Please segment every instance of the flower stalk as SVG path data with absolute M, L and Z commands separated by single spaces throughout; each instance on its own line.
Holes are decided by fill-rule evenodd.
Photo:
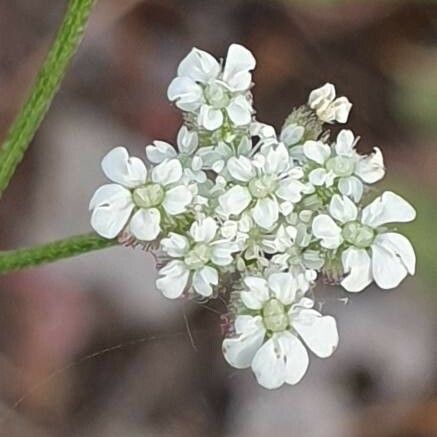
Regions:
M 117 239 L 109 240 L 92 233 L 75 236 L 45 244 L 28 248 L 0 252 L 0 274 L 3 274 L 57 261 L 63 259 L 80 255 L 85 253 L 110 247 L 118 244 Z
M 27 100 L 14 121 L 0 150 L 0 197 L 8 185 L 36 132 L 45 116 L 65 74 L 70 61 L 76 51 L 83 36 L 87 22 L 95 0 L 70 0 L 64 19 L 53 44 L 31 90 Z

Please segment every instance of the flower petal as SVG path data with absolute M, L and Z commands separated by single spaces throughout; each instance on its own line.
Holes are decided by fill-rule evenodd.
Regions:
M 248 189 L 244 187 L 236 185 L 228 190 L 223 194 L 219 196 L 218 200 L 221 208 L 225 215 L 238 215 L 247 208 L 250 203 L 252 199 Z
M 290 157 L 287 149 L 283 143 L 279 143 L 276 147 L 270 147 L 265 157 L 265 161 L 263 167 L 264 173 L 269 174 L 276 175 L 286 170 L 289 166 Z
M 273 292 L 276 298 L 285 305 L 290 305 L 294 301 L 296 292 L 295 283 L 295 279 L 291 273 L 272 273 L 268 278 L 268 284 L 270 288 Z
M 169 262 L 169 263 L 159 270 L 160 277 L 156 280 L 156 286 L 167 298 L 174 299 L 180 297 L 186 288 L 190 272 L 186 267 L 183 261 L 176 260 Z
M 301 182 L 295 179 L 291 178 L 285 178 L 280 181 L 279 186 L 275 193 L 279 197 L 284 200 L 286 200 L 290 202 L 295 203 L 301 200 L 302 196 L 302 192 L 305 188 L 305 185 Z
M 164 161 L 153 168 L 152 173 L 152 178 L 153 182 L 157 183 L 164 186 L 177 182 L 181 179 L 183 172 L 181 164 L 178 159 L 173 159 Z
M 189 243 L 186 237 L 172 232 L 170 232 L 169 237 L 161 239 L 161 246 L 164 252 L 166 252 L 169 256 L 174 257 L 183 257 L 187 252 L 189 248 Z
M 251 75 L 249 71 L 255 69 L 256 61 L 252 53 L 246 48 L 238 44 L 233 44 L 229 47 L 223 74 L 223 79 L 227 84 L 231 91 L 243 91 L 248 89 L 251 84 Z
M 241 298 L 245 306 L 250 309 L 256 310 L 260 310 L 263 306 L 265 302 L 269 299 L 269 293 L 267 281 L 263 278 L 253 276 L 249 276 L 244 278 L 244 282 L 249 291 L 241 291 Z
M 298 143 L 302 138 L 305 132 L 305 128 L 294 123 L 291 123 L 282 129 L 280 136 L 280 141 L 284 143 L 287 146 L 292 146 Z
M 308 309 L 304 308 L 293 314 L 291 322 L 293 327 L 302 338 L 305 343 L 318 357 L 323 358 L 330 357 L 337 347 L 339 339 L 336 322 L 333 316 L 322 316 L 319 312 L 314 309 Z
M 308 352 L 300 340 L 294 335 L 289 332 L 285 332 L 278 335 L 278 341 L 283 348 L 286 359 L 286 365 L 285 369 L 286 373 L 286 377 L 285 382 L 292 385 L 297 384 L 302 379 L 306 372 L 309 364 Z
M 239 95 L 232 100 L 227 107 L 226 110 L 231 121 L 237 126 L 242 126 L 246 125 L 250 123 L 252 119 L 252 107 L 249 101 L 243 96 Z
M 325 102 L 329 103 L 333 101 L 335 98 L 336 93 L 334 85 L 329 83 L 325 83 L 322 87 L 312 90 L 309 96 L 308 103 L 311 109 L 316 109 L 325 104 Z
M 337 155 L 351 157 L 355 154 L 354 144 L 355 140 L 352 130 L 343 129 L 338 133 L 336 140 L 335 148 Z
M 167 91 L 167 96 L 170 101 L 174 101 L 177 107 L 184 111 L 193 112 L 197 111 L 201 105 L 204 99 L 203 96 L 203 89 L 191 79 L 186 77 L 175 77 L 170 84 Z
M 363 194 L 363 184 L 358 178 L 354 176 L 342 178 L 338 179 L 338 186 L 340 193 L 349 197 L 355 202 L 357 203 L 360 201 Z
M 372 227 L 377 227 L 387 223 L 400 222 L 408 222 L 414 220 L 416 215 L 414 207 L 401 197 L 393 192 L 387 191 L 378 197 L 370 204 L 364 208 L 362 215 L 362 223 Z
M 160 163 L 166 159 L 176 158 L 177 154 L 173 146 L 163 141 L 156 140 L 150 145 L 146 146 L 146 154 L 149 161 L 155 164 Z
M 207 217 L 196 221 L 191 225 L 190 233 L 193 238 L 195 242 L 200 242 L 209 243 L 214 239 L 217 232 L 218 226 L 215 220 L 211 217 Z
M 194 153 L 198 146 L 198 137 L 197 132 L 193 131 L 189 131 L 187 127 L 184 124 L 180 129 L 177 136 L 177 144 L 180 152 L 186 155 L 190 155 Z
M 212 55 L 205 51 L 195 48 L 193 48 L 190 52 L 180 63 L 177 70 L 178 76 L 188 77 L 194 81 L 197 82 L 205 83 L 217 77 L 220 71 L 220 65 L 216 59 Z
M 278 203 L 276 199 L 266 198 L 258 199 L 253 210 L 252 215 L 255 222 L 261 227 L 266 229 L 270 229 L 277 221 L 279 217 L 279 208 Z
M 320 141 L 315 141 L 309 140 L 304 143 L 303 148 L 304 153 L 307 158 L 321 165 L 323 165 L 328 158 L 330 157 L 331 153 L 331 148 L 326 144 Z
M 181 185 L 170 189 L 171 190 L 166 191 L 164 200 L 162 204 L 166 212 L 170 215 L 177 215 L 182 213 L 186 211 L 186 207 L 190 204 L 193 198 L 192 192 L 189 189 L 189 188 L 183 185 Z
M 232 253 L 238 251 L 239 247 L 237 243 L 224 240 L 222 241 L 217 241 L 212 244 L 213 252 L 212 250 L 211 260 L 215 265 L 222 266 L 226 266 L 232 263 L 233 259 Z
M 196 271 L 193 276 L 193 287 L 196 292 L 201 295 L 205 297 L 211 297 L 213 290 L 212 285 L 216 286 L 218 283 L 218 275 L 217 270 L 209 266 L 205 266 L 201 269 Z
M 334 194 L 331 199 L 329 207 L 329 212 L 331 216 L 343 224 L 352 221 L 356 220 L 358 215 L 358 210 L 355 204 L 346 196 L 341 196 L 337 194 Z
M 138 240 L 147 241 L 151 241 L 155 240 L 158 236 L 160 232 L 160 219 L 161 219 L 159 210 L 155 208 L 148 209 L 139 209 L 133 216 L 131 220 L 129 225 L 130 231 Z
M 378 181 L 384 177 L 385 170 L 382 152 L 379 148 L 375 147 L 374 149 L 374 153 L 368 156 L 362 157 L 356 164 L 355 170 L 355 174 L 359 176 L 364 182 L 369 183 L 374 183 Z
M 265 329 L 262 322 L 262 318 L 258 316 L 253 317 L 249 315 L 239 315 L 236 319 L 235 326 L 237 337 L 233 338 L 226 338 L 223 342 L 223 346 L 222 348 L 224 356 L 227 362 L 234 367 L 240 369 L 246 368 L 250 366 L 254 356 L 263 343 L 265 335 Z
M 315 237 L 321 240 L 320 244 L 324 247 L 328 249 L 335 249 L 340 246 L 343 241 L 341 234 L 341 229 L 334 221 L 329 215 L 322 214 L 315 217 L 312 224 L 312 230 Z
M 129 157 L 128 151 L 123 147 L 116 147 L 109 152 L 102 160 L 101 166 L 106 176 L 111 180 L 128 188 L 134 188 L 145 183 L 147 175 L 146 167 L 141 159 L 134 157 Z
M 231 176 L 235 179 L 239 181 L 247 182 L 255 176 L 255 171 L 250 159 L 244 156 L 237 157 L 232 157 L 228 160 L 227 164 L 227 168 Z
M 394 252 L 392 245 L 388 244 L 383 240 L 377 238 L 371 246 L 372 254 L 372 271 L 375 281 L 380 288 L 385 289 L 391 289 L 397 287 L 400 283 L 408 274 L 408 270 L 397 252 Z
M 122 230 L 128 221 L 134 206 L 130 191 L 117 184 L 106 184 L 97 189 L 90 201 L 90 209 L 94 209 L 91 216 L 91 225 L 98 234 L 109 239 L 116 237 Z
M 224 118 L 221 109 L 216 109 L 206 104 L 202 104 L 198 117 L 198 121 L 199 125 L 210 131 L 216 130 L 222 126 Z
M 341 281 L 341 285 L 349 292 L 357 292 L 361 291 L 371 283 L 373 279 L 371 265 L 371 258 L 365 249 L 359 249 L 354 247 L 350 247 L 342 253 L 342 262 L 344 273 L 347 276 Z

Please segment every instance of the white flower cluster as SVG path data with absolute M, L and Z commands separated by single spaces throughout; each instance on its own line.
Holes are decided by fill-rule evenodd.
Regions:
M 251 90 L 255 58 L 246 48 L 233 43 L 229 48 L 226 60 L 222 63 L 206 52 L 195 48 L 180 62 L 177 76 L 169 86 L 168 97 L 183 112 L 184 123 L 179 132 L 176 147 L 162 141 L 156 141 L 146 147 L 147 162 L 129 155 L 124 147 L 116 147 L 103 158 L 102 167 L 105 174 L 112 182 L 99 188 L 91 199 L 91 224 L 98 234 L 110 239 L 126 234 L 156 251 L 160 266 L 156 287 L 170 299 L 188 296 L 206 299 L 221 295 L 229 300 L 230 326 L 222 347 L 226 360 L 237 369 L 251 367 L 259 383 L 269 389 L 299 382 L 307 370 L 309 362 L 306 346 L 319 357 L 329 357 L 338 346 L 338 334 L 335 319 L 316 310 L 311 292 L 319 276 L 326 276 L 349 292 L 360 292 L 373 281 L 382 289 L 394 288 L 408 275 L 415 272 L 415 253 L 409 241 L 389 225 L 415 219 L 415 209 L 399 196 L 389 191 L 369 202 L 369 185 L 381 180 L 385 172 L 382 154 L 377 147 L 371 155 L 360 155 L 356 149 L 358 138 L 349 130 L 343 129 L 332 139 L 324 123 L 346 123 L 352 105 L 345 96 L 336 98 L 335 87 L 329 83 L 311 92 L 307 103 L 291 112 L 278 136 L 273 127 L 255 120 Z

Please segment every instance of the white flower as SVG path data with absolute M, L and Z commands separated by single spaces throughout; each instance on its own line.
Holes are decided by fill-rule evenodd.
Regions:
M 232 253 L 238 250 L 238 246 L 234 243 L 224 239 L 220 239 L 218 233 L 218 226 L 214 218 L 208 217 L 196 221 L 192 224 L 187 237 L 174 233 L 170 233 L 169 237 L 162 239 L 161 246 L 163 250 L 172 260 L 158 271 L 160 276 L 156 283 L 157 288 L 167 297 L 172 299 L 180 297 L 191 283 L 195 292 L 204 297 L 210 297 L 219 280 L 219 274 L 218 269 L 223 266 L 229 266 L 233 260 Z
M 228 50 L 226 61 L 223 69 L 215 58 L 207 52 L 194 48 L 180 63 L 178 69 L 178 75 L 170 84 L 168 90 L 168 98 L 175 103 L 181 110 L 196 114 L 198 124 L 208 130 L 212 131 L 221 127 L 227 117 L 236 126 L 242 126 L 247 125 L 251 122 L 253 109 L 247 95 L 251 85 L 252 77 L 250 71 L 255 68 L 256 61 L 250 51 L 238 44 L 232 44 Z
M 302 139 L 305 132 L 305 128 L 295 123 L 291 123 L 284 127 L 281 132 L 280 137 L 280 141 L 284 143 L 288 147 L 294 146 L 299 143 Z
M 181 184 L 182 172 L 182 166 L 177 159 L 165 160 L 153 168 L 149 174 L 143 161 L 135 157 L 130 157 L 125 147 L 116 147 L 105 156 L 102 161 L 102 169 L 106 176 L 114 183 L 101 186 L 97 189 L 90 202 L 90 210 L 93 210 L 91 218 L 91 225 L 97 233 L 106 238 L 114 238 L 122 231 L 129 221 L 129 230 L 136 239 L 146 241 L 151 241 L 157 238 L 161 230 L 161 220 L 163 216 L 176 216 L 185 212 L 193 197 L 192 193 L 188 187 Z
M 415 216 L 415 209 L 402 198 L 394 193 L 387 191 L 363 209 L 361 215 L 351 200 L 345 196 L 333 195 L 329 207 L 330 215 L 322 214 L 315 217 L 312 226 L 314 236 L 319 239 L 322 247 L 334 250 L 344 244 L 341 256 L 344 271 L 347 275 L 340 284 L 348 291 L 357 292 L 362 290 L 374 280 L 380 288 L 389 289 L 396 287 L 408 274 L 413 275 L 415 271 L 415 264 L 416 260 L 414 250 L 407 238 L 397 233 L 388 231 L 382 226 L 388 223 L 407 222 L 414 220 Z
M 227 163 L 227 169 L 232 178 L 240 184 L 233 186 L 219 197 L 221 212 L 226 216 L 237 216 L 254 203 L 251 213 L 256 224 L 265 229 L 271 229 L 278 220 L 280 211 L 284 214 L 289 214 L 293 208 L 293 204 L 300 200 L 304 186 L 298 179 L 303 175 L 300 167 L 293 167 L 287 150 L 281 142 L 276 148 L 270 147 L 266 154 L 258 153 L 252 160 L 243 156 L 230 158 Z
M 327 83 L 319 88 L 312 91 L 309 97 L 308 104 L 316 113 L 319 119 L 324 122 L 329 123 L 339 122 L 340 123 L 346 123 L 351 109 L 352 105 L 346 97 L 342 97 L 336 98 L 336 93 L 334 85 Z
M 245 277 L 244 282 L 247 289 L 241 292 L 241 299 L 246 308 L 250 311 L 251 315 L 238 315 L 235 321 L 235 337 L 225 339 L 223 343 L 223 353 L 229 364 L 239 369 L 251 367 L 259 384 L 268 389 L 275 389 L 285 383 L 296 384 L 302 379 L 309 365 L 309 358 L 304 344 L 321 358 L 329 357 L 335 350 L 338 344 L 338 334 L 335 319 L 331 316 L 323 316 L 313 308 L 314 302 L 310 298 L 299 296 L 294 286 L 293 276 L 289 273 L 273 273 L 267 279 L 251 276 Z
M 330 146 L 320 141 L 308 141 L 304 143 L 303 150 L 305 157 L 318 167 L 311 170 L 308 176 L 310 182 L 315 186 L 322 186 L 331 187 L 338 178 L 338 187 L 341 193 L 350 196 L 357 202 L 361 199 L 363 192 L 363 182 L 370 184 L 382 179 L 385 173 L 383 158 L 380 149 L 375 147 L 374 153 L 368 156 L 359 155 L 355 150 L 356 140 L 351 130 L 341 130 L 333 147 Z

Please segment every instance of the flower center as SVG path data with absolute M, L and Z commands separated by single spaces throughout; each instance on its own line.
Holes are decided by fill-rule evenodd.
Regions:
M 258 198 L 264 198 L 273 193 L 277 187 L 277 183 L 275 179 L 270 175 L 264 175 L 260 177 L 250 180 L 248 186 L 250 192 L 253 197 Z
M 203 243 L 198 243 L 188 252 L 184 259 L 186 266 L 190 269 L 195 270 L 200 268 L 204 266 L 211 258 L 212 250 L 207 244 Z
M 221 109 L 227 107 L 230 101 L 230 98 L 226 89 L 220 84 L 216 82 L 213 82 L 207 86 L 204 91 L 204 94 L 207 101 L 211 106 L 217 109 Z
M 370 246 L 374 239 L 375 234 L 373 229 L 369 227 L 358 222 L 348 222 L 343 228 L 342 233 L 344 240 L 359 248 L 366 248 Z
M 265 304 L 262 311 L 263 321 L 265 326 L 267 330 L 274 332 L 278 332 L 286 330 L 289 324 L 288 315 L 286 314 L 285 307 L 278 299 L 272 298 Z
M 352 175 L 354 171 L 355 163 L 353 158 L 342 156 L 337 156 L 328 159 L 326 163 L 326 168 L 334 172 L 338 176 L 343 177 Z
M 133 200 L 136 205 L 141 208 L 149 208 L 154 207 L 160 205 L 163 201 L 165 196 L 165 192 L 162 186 L 158 184 L 153 183 L 135 189 L 133 193 Z

